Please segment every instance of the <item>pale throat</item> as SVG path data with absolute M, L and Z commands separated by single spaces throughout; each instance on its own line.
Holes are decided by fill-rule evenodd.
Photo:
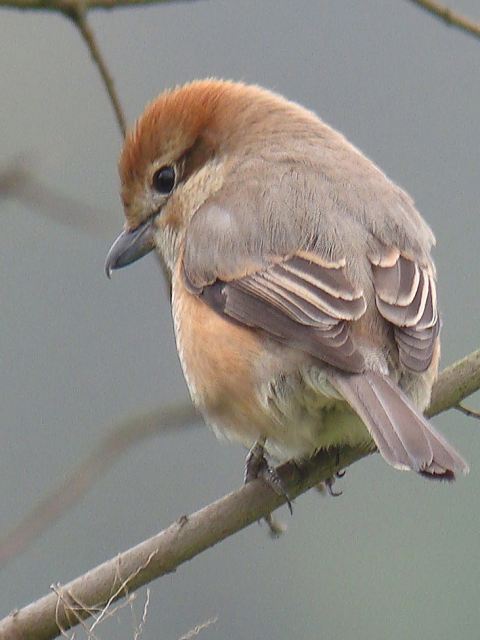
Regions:
M 156 250 L 163 259 L 167 267 L 168 271 L 172 274 L 180 254 L 180 250 L 185 233 L 184 229 L 180 229 L 176 226 L 168 224 L 155 231 L 155 238 Z

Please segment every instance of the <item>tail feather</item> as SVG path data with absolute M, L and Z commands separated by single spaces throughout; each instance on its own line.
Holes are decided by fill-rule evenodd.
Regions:
M 410 400 L 390 378 L 374 372 L 367 372 L 359 375 L 332 374 L 331 381 L 363 421 L 381 454 L 388 463 L 399 469 L 410 469 L 431 478 L 454 479 L 456 473 L 469 473 L 468 465 L 449 443 L 443 438 L 414 406 Z

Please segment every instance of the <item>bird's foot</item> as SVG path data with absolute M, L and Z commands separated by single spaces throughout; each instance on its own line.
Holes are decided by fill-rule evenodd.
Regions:
M 338 497 L 342 495 L 344 491 L 335 491 L 333 488 L 335 482 L 337 478 L 341 478 L 345 475 L 346 471 L 345 469 L 336 472 L 335 475 L 329 478 L 325 482 L 325 486 L 328 492 L 331 497 Z M 336 455 L 336 464 L 339 465 L 340 463 L 340 452 L 341 451 L 337 450 Z
M 345 476 L 346 470 L 341 470 L 337 472 L 336 471 L 335 475 L 320 483 L 316 487 L 319 492 L 324 494 L 326 490 L 331 497 L 338 497 L 342 495 L 344 491 L 336 491 L 333 489 L 336 479 L 342 478 Z
M 337 475 L 336 476 L 325 479 L 325 486 L 327 490 L 329 495 L 332 497 L 338 497 L 342 495 L 344 493 L 341 491 L 335 491 L 333 487 L 336 479 Z
M 246 484 L 257 478 L 261 475 L 263 468 L 268 465 L 264 456 L 264 448 L 266 440 L 264 437 L 255 442 L 249 451 L 245 459 L 244 474 L 244 484 Z
M 247 455 L 245 462 L 244 480 L 245 484 L 257 478 L 261 478 L 279 495 L 285 498 L 290 511 L 292 514 L 292 508 L 291 501 L 286 488 L 282 480 L 275 467 L 271 466 L 265 458 L 265 438 L 260 438 L 253 446 Z
M 265 457 L 265 438 L 260 438 L 252 447 L 247 455 L 245 460 L 244 479 L 245 484 L 258 478 L 262 478 L 274 492 L 286 499 L 290 513 L 292 514 L 292 504 L 286 488 L 276 469 L 269 464 Z M 270 530 L 271 535 L 276 538 L 284 532 L 285 526 L 275 520 L 271 514 L 264 518 Z

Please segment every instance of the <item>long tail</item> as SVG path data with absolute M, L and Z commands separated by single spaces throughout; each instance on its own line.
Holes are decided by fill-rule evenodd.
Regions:
M 469 469 L 468 465 L 449 443 L 445 440 L 419 412 L 399 387 L 387 377 L 372 371 L 357 375 L 331 374 L 330 378 L 332 383 L 347 401 L 363 421 L 383 458 L 395 468 L 412 470 L 430 478 L 453 480 L 457 472 L 468 473 Z

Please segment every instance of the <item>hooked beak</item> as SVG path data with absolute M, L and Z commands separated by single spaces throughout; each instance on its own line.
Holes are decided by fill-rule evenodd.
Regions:
M 134 262 L 147 254 L 154 249 L 155 245 L 154 235 L 155 233 L 153 218 L 150 218 L 135 229 L 131 231 L 123 231 L 114 242 L 107 255 L 105 266 L 105 271 L 108 278 L 110 278 L 112 271 L 122 268 Z

